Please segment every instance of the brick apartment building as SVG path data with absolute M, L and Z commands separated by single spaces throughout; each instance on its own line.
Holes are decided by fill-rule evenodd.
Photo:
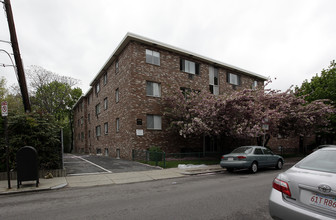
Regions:
M 229 93 L 235 89 L 250 88 L 258 85 L 262 85 L 267 78 L 252 72 L 230 65 L 169 45 L 134 34 L 128 33 L 115 50 L 90 84 L 91 88 L 85 95 L 80 98 L 73 108 L 74 112 L 74 148 L 77 153 L 93 153 L 107 155 L 114 157 L 119 156 L 130 160 L 132 149 L 147 149 L 152 146 L 158 146 L 167 152 L 178 152 L 182 150 L 203 149 L 204 141 L 203 136 L 196 140 L 186 140 L 176 134 L 167 131 L 168 124 L 163 114 L 163 98 L 170 95 L 178 89 L 191 89 L 201 91 L 207 90 L 215 95 Z

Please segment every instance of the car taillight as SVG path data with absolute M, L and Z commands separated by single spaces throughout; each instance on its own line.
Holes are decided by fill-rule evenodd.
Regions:
M 246 159 L 246 156 L 237 156 L 238 159 Z
M 221 159 L 224 159 L 224 156 L 222 156 Z
M 288 183 L 284 181 L 280 180 L 276 178 L 275 178 L 273 182 L 273 188 L 289 196 L 290 198 L 291 196 L 291 194 Z

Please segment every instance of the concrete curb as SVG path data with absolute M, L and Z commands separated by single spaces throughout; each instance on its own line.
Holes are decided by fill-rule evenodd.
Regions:
M 0 196 L 3 195 L 21 194 L 25 193 L 36 192 L 46 191 L 60 189 L 65 187 L 69 184 L 65 183 L 67 184 L 62 184 L 57 186 L 46 188 L 42 188 L 30 189 L 22 190 L 12 191 L 0 192 Z
M 52 190 L 60 189 L 66 187 L 68 184 L 65 178 L 66 177 L 60 177 L 61 179 L 56 180 L 56 184 L 52 179 L 40 179 L 40 182 L 38 187 L 35 186 L 35 182 L 34 184 L 27 184 L 23 183 L 22 187 L 18 189 L 17 190 L 17 186 L 15 183 L 11 186 L 11 190 L 7 188 L 7 181 L 1 181 L 0 196 L 3 195 L 18 194 L 22 193 L 35 192 L 45 191 Z M 2 186 L 6 184 L 6 188 Z M 31 186 L 26 186 L 28 185 L 33 185 Z

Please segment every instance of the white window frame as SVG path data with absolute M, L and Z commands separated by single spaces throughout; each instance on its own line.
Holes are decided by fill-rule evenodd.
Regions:
M 103 77 L 103 85 L 106 85 L 107 83 L 107 73 L 105 73 Z
M 99 115 L 100 113 L 100 103 L 95 106 L 96 115 Z
M 252 89 L 255 90 L 256 89 L 258 85 L 258 81 L 255 80 L 252 84 Z
M 161 115 L 157 115 L 147 114 L 147 129 L 150 130 L 162 130 L 162 117 Z
M 118 58 L 115 62 L 115 73 L 118 73 L 119 71 L 119 62 Z
M 96 93 L 97 95 L 100 91 L 100 85 L 99 81 L 96 85 L 95 90 L 96 88 Z
M 212 67 L 214 66 L 209 66 L 209 86 L 210 92 L 215 95 L 219 95 L 219 73 L 218 68 Z M 210 88 L 212 87 L 212 92 Z M 216 79 L 217 77 L 217 81 Z
M 183 64 L 183 68 L 182 71 L 192 74 L 196 74 L 196 64 L 195 62 L 183 59 L 182 60 Z
M 119 118 L 116 118 L 116 132 L 118 133 L 120 130 L 120 122 Z
M 151 64 L 160 66 L 160 53 L 152 50 L 146 49 L 146 63 L 150 63 Z
M 108 134 L 108 122 L 104 123 L 104 133 L 105 135 Z
M 238 75 L 233 73 L 229 73 L 229 83 L 233 85 L 239 85 L 239 80 L 240 80 Z
M 99 125 L 97 126 L 96 127 L 96 137 L 100 137 L 101 135 L 101 126 Z
M 108 97 L 104 98 L 104 110 L 107 110 L 108 106 L 108 98 L 106 98 Z
M 115 100 L 117 104 L 119 101 L 119 89 L 118 87 L 115 91 Z
M 161 84 L 156 82 L 146 81 L 146 94 L 147 96 L 156 97 L 161 97 Z

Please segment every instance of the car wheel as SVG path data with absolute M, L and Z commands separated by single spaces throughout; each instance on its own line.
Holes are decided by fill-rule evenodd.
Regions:
M 283 162 L 280 158 L 277 162 L 276 167 L 276 169 L 280 169 L 278 170 L 282 169 L 283 165 Z
M 227 171 L 231 173 L 234 171 L 234 168 L 227 168 Z
M 256 173 L 258 170 L 258 166 L 257 162 L 253 162 L 250 169 L 252 173 Z

